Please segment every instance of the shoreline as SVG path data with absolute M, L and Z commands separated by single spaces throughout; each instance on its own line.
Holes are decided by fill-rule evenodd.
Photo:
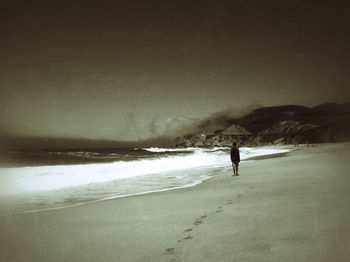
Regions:
M 65 209 L 0 217 L 0 246 L 4 247 L 0 255 L 0 261 L 17 261 L 116 261 L 127 262 L 150 261 L 184 261 L 189 262 L 202 261 L 206 262 L 215 261 L 229 262 L 234 261 L 347 261 L 350 254 L 349 227 L 347 222 L 350 217 L 348 206 L 350 179 L 348 175 L 350 143 L 318 145 L 311 148 L 303 147 L 291 152 L 287 156 L 248 162 L 240 167 L 240 177 L 233 177 L 231 167 L 223 167 L 210 179 L 195 187 L 116 199 Z
M 144 195 L 149 194 L 164 192 L 175 190 L 186 189 L 184 188 L 194 187 L 203 183 L 207 180 L 208 180 L 212 177 L 208 177 L 210 178 L 205 179 L 200 182 L 172 188 L 169 188 L 152 191 L 148 191 L 139 193 L 135 193 L 126 195 L 120 195 L 99 199 L 89 202 L 84 202 L 71 205 L 56 207 L 42 209 L 34 210 L 30 210 L 13 213 L 5 214 L 0 215 L 0 217 L 3 217 L 17 215 L 32 213 L 44 212 L 62 209 L 71 208 L 77 207 L 85 205 L 93 204 L 106 201 L 114 200 L 116 199 L 129 197 L 140 196 Z
M 119 195 L 109 196 L 98 199 L 82 202 L 60 206 L 44 207 L 44 208 L 16 211 L 0 214 L 0 218 L 1 217 L 19 214 L 33 213 L 40 212 L 44 212 L 48 211 L 68 208 L 72 208 L 84 205 L 121 198 L 156 193 L 182 189 L 191 187 L 195 187 L 199 185 L 212 178 L 212 175 L 208 175 L 208 176 L 197 181 L 191 183 L 173 187 L 166 187 L 159 189 L 152 190 Z M 246 161 L 267 159 L 285 156 L 293 150 L 285 152 L 279 153 L 268 153 L 264 155 L 260 155 L 246 158 L 241 161 L 241 165 L 247 163 Z M 203 172 L 203 168 L 207 173 L 212 173 L 213 170 L 217 169 L 230 167 L 231 165 L 219 167 L 210 166 L 204 167 L 198 167 L 176 171 L 177 172 L 188 172 L 192 170 L 197 170 L 197 172 Z M 34 192 L 29 192 L 24 194 L 30 197 Z M 266 148 L 274 150 L 276 148 Z M 51 191 L 46 192 L 55 192 L 55 190 Z M 45 194 L 45 190 L 43 193 Z M 18 195 L 21 196 L 21 194 Z
M 269 154 L 265 155 L 255 156 L 244 159 L 243 161 L 258 160 L 268 159 L 282 157 L 289 155 L 287 154 L 293 151 L 287 151 L 289 152 L 277 153 Z

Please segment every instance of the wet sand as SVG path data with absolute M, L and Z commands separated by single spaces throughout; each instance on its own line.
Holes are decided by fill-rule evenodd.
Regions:
M 116 261 L 120 262 L 149 261 L 293 261 L 347 261 L 350 256 L 350 177 L 349 173 L 350 161 L 350 143 L 300 146 L 294 151 L 282 157 L 247 162 L 240 165 L 240 177 L 232 177 L 232 167 L 223 168 L 211 179 L 196 187 L 117 199 L 76 207 L 42 212 L 0 217 L 0 261 Z

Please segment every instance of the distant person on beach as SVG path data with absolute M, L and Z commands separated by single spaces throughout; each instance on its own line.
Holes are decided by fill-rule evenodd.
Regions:
M 235 142 L 233 142 L 233 146 L 231 150 L 231 159 L 233 170 L 234 176 L 239 176 L 238 169 L 239 164 L 240 160 L 240 153 L 238 148 L 237 147 L 237 143 Z

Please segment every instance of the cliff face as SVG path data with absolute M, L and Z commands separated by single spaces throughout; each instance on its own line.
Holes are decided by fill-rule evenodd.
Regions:
M 190 134 L 176 138 L 176 142 L 178 147 L 201 147 L 224 146 L 231 146 L 234 140 L 240 145 L 252 146 L 272 144 L 316 143 L 350 141 L 350 103 L 346 104 L 324 104 L 313 108 L 309 108 L 300 106 L 291 106 L 265 107 L 259 108 L 242 117 L 234 119 L 228 119 L 223 127 L 222 124 L 218 130 L 214 126 L 201 127 L 198 133 Z M 210 129 L 210 133 L 205 131 Z M 211 122 L 215 123 L 215 119 Z

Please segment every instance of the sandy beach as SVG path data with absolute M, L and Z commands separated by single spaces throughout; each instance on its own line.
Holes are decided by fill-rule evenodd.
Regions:
M 350 143 L 333 144 L 302 145 L 284 156 L 241 163 L 239 177 L 233 177 L 231 168 L 222 168 L 210 179 L 195 187 L 116 199 L 70 208 L 0 217 L 0 261 L 53 261 L 82 261 L 86 262 L 107 261 L 129 262 L 148 261 L 240 261 L 348 261 L 350 254 L 350 179 L 349 175 L 350 159 Z

